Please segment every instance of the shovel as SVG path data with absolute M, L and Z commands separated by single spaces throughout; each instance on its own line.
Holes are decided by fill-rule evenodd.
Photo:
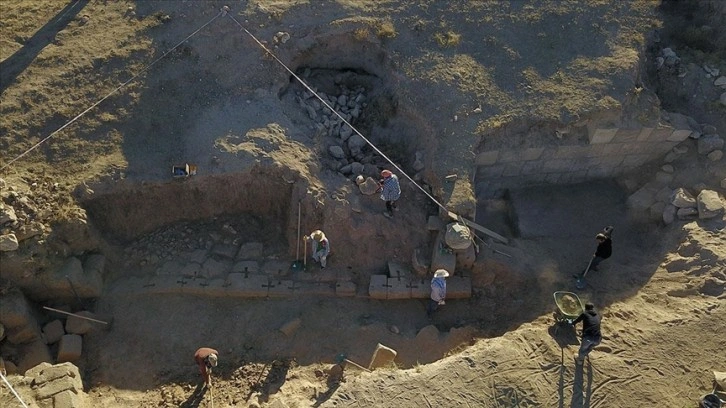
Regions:
M 299 271 L 305 267 L 304 262 L 300 262 L 299 251 L 299 241 L 301 230 L 301 204 L 299 200 L 298 205 L 298 216 L 297 231 L 297 235 L 296 260 L 293 262 L 291 267 L 292 271 Z
M 585 288 L 586 287 L 586 283 L 585 278 L 594 258 L 594 255 L 590 260 L 587 267 L 584 271 L 577 279 L 575 285 L 577 289 L 581 290 Z

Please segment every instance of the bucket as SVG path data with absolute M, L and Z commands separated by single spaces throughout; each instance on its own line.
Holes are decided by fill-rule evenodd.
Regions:
M 702 408 L 721 408 L 722 406 L 722 402 L 719 397 L 715 394 L 708 394 L 704 396 L 703 396 L 699 405 Z

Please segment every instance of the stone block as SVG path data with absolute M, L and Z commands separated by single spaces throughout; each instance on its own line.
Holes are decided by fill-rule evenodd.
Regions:
M 625 167 L 630 167 L 630 168 L 639 166 L 647 162 L 651 157 L 646 154 L 632 154 L 630 155 L 626 155 L 623 159 L 621 165 Z
M 42 329 L 43 333 L 43 337 L 47 345 L 48 344 L 53 344 L 59 341 L 65 333 L 63 324 L 60 320 L 56 319 L 46 324 Z
M 5 328 L 9 328 L 27 325 L 36 321 L 33 309 L 21 291 L 9 291 L 0 297 L 0 324 L 4 324 Z
M 427 222 L 427 230 L 432 231 L 436 231 L 441 230 L 445 227 L 445 223 L 444 222 L 439 216 L 435 215 L 432 215 L 428 217 Z
M 466 278 L 458 276 L 452 276 L 447 279 L 447 290 L 446 299 L 455 299 L 470 298 L 472 290 L 471 282 L 471 278 Z
M 143 291 L 147 293 L 153 293 L 158 294 L 167 293 L 184 293 L 184 287 L 194 280 L 187 278 L 163 275 L 161 276 L 155 276 L 145 282 L 143 286 Z
M 211 251 L 212 254 L 226 259 L 235 260 L 236 256 L 239 249 L 238 247 L 234 245 L 221 243 L 216 243 L 213 247 Z
M 555 154 L 555 159 L 575 159 L 579 158 L 586 157 L 590 149 L 590 146 L 559 146 Z
M 188 289 L 186 293 L 208 296 L 220 297 L 233 296 L 234 294 L 227 283 L 226 278 L 217 278 L 213 279 L 200 279 L 191 281 L 187 289 Z
M 227 277 L 227 284 L 229 289 L 234 291 L 242 297 L 249 297 L 253 298 L 258 297 L 268 297 L 269 279 L 267 275 L 248 274 L 236 273 L 230 273 Z
M 636 139 L 639 142 L 644 142 L 649 140 L 650 136 L 654 129 L 654 128 L 645 127 L 640 130 L 640 131 Z
M 53 395 L 53 408 L 76 408 L 84 406 L 82 400 L 81 395 L 71 390 L 65 390 Z
M 619 129 L 616 134 L 612 141 L 616 143 L 631 143 L 636 142 L 641 132 L 641 129 Z
M 75 316 L 68 316 L 66 322 L 65 329 L 66 333 L 73 334 L 80 334 L 78 335 L 86 334 L 92 330 L 101 323 L 97 323 Z M 87 311 L 80 311 L 75 313 L 76 315 L 90 318 L 97 319 L 96 315 L 91 312 Z
M 521 158 L 519 151 L 515 150 L 501 150 L 499 154 L 498 161 L 500 163 L 507 163 L 518 162 L 522 159 Z
M 265 262 L 262 266 L 262 272 L 272 277 L 279 277 L 286 276 L 290 271 L 291 263 L 287 261 L 275 260 L 270 260 Z
M 191 262 L 196 263 L 201 265 L 206 260 L 208 253 L 208 251 L 204 249 L 197 249 L 187 255 L 189 262 Z
M 411 298 L 420 299 L 426 299 L 430 298 L 431 292 L 431 278 L 430 277 L 426 278 L 412 278 L 409 284 L 411 293 Z
M 522 164 L 521 171 L 522 175 L 531 175 L 536 174 L 542 171 L 543 166 L 543 162 L 537 161 L 529 161 L 531 162 L 526 162 Z
M 674 129 L 671 127 L 658 127 L 651 132 L 648 138 L 648 142 L 660 142 L 668 140 L 672 134 Z
M 439 269 L 445 269 L 453 274 L 456 266 L 456 257 L 453 251 L 446 246 L 444 238 L 445 236 L 445 231 L 440 231 L 438 234 L 433 246 L 432 253 L 432 259 L 430 267 L 431 273 Z
M 294 284 L 292 280 L 271 279 L 269 283 L 268 292 L 268 297 L 289 297 L 293 295 L 294 288 Z
M 611 129 L 595 129 L 592 133 L 591 131 L 589 137 L 590 141 L 590 144 L 599 144 L 610 143 L 618 132 L 618 128 L 613 128 Z
M 391 367 L 394 363 L 394 361 L 398 353 L 393 349 L 378 343 L 376 348 L 373 354 L 369 367 L 371 370 L 382 367 Z
M 527 161 L 531 161 L 540 159 L 544 151 L 544 148 L 528 148 L 523 151 L 522 150 L 521 156 L 522 160 Z
M 54 365 L 46 364 L 42 364 L 38 366 L 38 369 L 31 369 L 25 376 L 33 378 L 32 385 L 39 386 L 47 382 L 50 382 L 63 377 L 78 378 L 80 379 L 80 373 L 78 368 L 73 364 L 69 362 L 62 362 L 64 363 Z
M 351 297 L 356 295 L 357 288 L 355 283 L 351 281 L 338 281 L 335 285 L 335 295 L 339 297 Z
M 63 377 L 50 382 L 45 383 L 36 389 L 36 395 L 40 400 L 52 397 L 53 396 L 65 391 L 73 392 L 75 394 L 82 392 L 82 385 L 79 390 L 77 382 L 73 377 Z
M 487 166 L 495 164 L 498 159 L 499 153 L 498 149 L 494 151 L 482 152 L 477 155 L 476 161 L 476 165 L 481 166 Z
M 370 279 L 369 288 L 369 296 L 374 299 L 387 299 L 388 288 L 387 279 L 388 279 L 387 275 L 372 275 Z
M 301 281 L 295 282 L 292 288 L 292 293 L 294 296 L 317 297 L 325 296 L 332 297 L 336 295 L 336 283 L 328 281 L 319 281 L 315 282 L 311 281 Z
M 388 264 L 388 276 L 392 278 L 396 278 L 403 277 L 407 278 L 411 274 L 409 269 L 403 265 L 397 262 L 389 261 Z
M 39 339 L 33 342 L 23 345 L 20 359 L 18 363 L 18 373 L 24 373 L 29 369 L 36 366 L 41 363 L 49 363 L 53 361 L 51 354 L 45 342 Z
M 200 274 L 203 278 L 204 277 L 212 279 L 217 278 L 222 278 L 226 276 L 226 274 L 230 272 L 231 268 L 231 261 L 227 260 L 217 260 L 213 258 L 209 258 L 202 264 Z
M 543 168 L 544 173 L 557 173 L 568 172 L 572 164 L 572 159 L 552 159 L 554 160 L 549 160 L 544 163 Z
M 258 242 L 250 242 L 241 245 L 237 254 L 236 260 L 247 260 L 258 259 L 262 257 L 263 253 L 264 245 Z
M 692 130 L 688 129 L 684 129 L 682 130 L 674 130 L 670 136 L 666 139 L 667 141 L 676 142 L 681 142 L 688 138 L 691 134 Z
M 185 278 L 193 278 L 199 276 L 201 271 L 201 265 L 194 262 L 190 262 L 182 267 L 179 271 L 179 275 Z
M 725 207 L 723 202 L 716 191 L 710 190 L 702 190 L 697 197 L 697 205 L 699 217 L 701 219 L 708 219 L 723 215 L 725 211 Z
M 28 324 L 8 329 L 6 334 L 8 342 L 15 344 L 23 344 L 32 342 L 38 340 L 42 339 L 42 334 L 37 322 L 33 321 Z
M 259 262 L 250 260 L 246 260 L 244 261 L 240 261 L 235 263 L 231 270 L 232 273 L 251 273 L 255 274 L 260 273 Z
M 411 290 L 409 278 L 405 277 L 394 277 L 387 279 L 387 299 L 391 300 L 400 299 L 410 299 L 411 295 Z

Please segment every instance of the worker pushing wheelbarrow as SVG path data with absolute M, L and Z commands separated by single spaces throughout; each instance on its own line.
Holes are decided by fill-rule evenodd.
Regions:
M 556 322 L 561 323 L 565 322 L 571 324 L 584 312 L 584 306 L 577 294 L 571 292 L 561 291 L 556 291 L 553 295 L 557 307 L 553 314 Z

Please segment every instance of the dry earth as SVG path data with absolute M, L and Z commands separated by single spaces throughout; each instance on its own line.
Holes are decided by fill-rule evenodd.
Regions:
M 11 186 L 43 208 L 31 218 L 44 232 L 21 243 L 17 255 L 1 257 L 4 290 L 62 262 L 68 256 L 102 252 L 107 259 L 104 292 L 88 306 L 112 325 L 86 335 L 79 365 L 87 394 L 84 406 L 459 407 L 690 407 L 711 388 L 712 370 L 725 371 L 726 329 L 726 216 L 672 223 L 636 222 L 624 204 L 633 189 L 655 178 L 663 162 L 656 161 L 618 179 L 511 191 L 506 196 L 475 199 L 469 181 L 479 144 L 551 143 L 551 129 L 616 107 L 645 124 L 660 120 L 659 104 L 726 132 L 726 114 L 711 83 L 698 73 L 703 63 L 726 73 L 724 11 L 719 2 L 589 1 L 253 1 L 3 1 L 0 5 L 0 144 L 4 200 Z M 469 270 L 473 280 L 473 297 L 449 302 L 429 322 L 423 300 L 380 301 L 366 298 L 367 277 L 384 269 L 388 260 L 409 263 L 414 249 L 432 247 L 425 220 L 439 209 L 406 179 L 400 211 L 392 222 L 383 217 L 380 200 L 359 195 L 328 154 L 330 144 L 298 102 L 304 90 L 235 23 L 250 31 L 318 91 L 337 96 L 338 88 L 365 89 L 366 107 L 355 126 L 438 199 L 470 215 L 475 201 L 477 221 L 511 239 L 507 246 L 488 241 Z M 189 263 L 194 251 L 250 242 L 264 243 L 256 259 L 288 265 L 295 257 L 297 200 L 301 201 L 304 231 L 323 228 L 335 248 L 328 274 L 349 274 L 358 285 L 358 296 L 246 300 L 182 295 L 128 294 L 130 281 Z M 594 233 L 606 224 L 615 225 L 615 255 L 590 277 L 581 298 L 594 302 L 603 314 L 604 339 L 581 368 L 572 362 L 579 343 L 573 328 L 554 325 L 552 292 L 574 289 L 571 275 L 585 266 Z M 675 170 L 673 186 L 724 191 L 725 164 L 699 155 L 695 139 L 682 143 L 689 151 L 668 162 Z M 339 353 L 366 366 L 378 342 L 398 350 L 397 366 L 367 373 L 348 365 L 341 380 L 328 371 Z M 217 347 L 222 357 L 211 392 L 196 394 L 198 376 L 191 357 L 198 346 Z M 653 61 L 665 46 L 673 47 L 690 73 L 653 71 Z M 169 180 L 171 164 L 198 163 L 201 174 L 184 181 Z M 26 402 L 42 407 L 22 375 L 8 376 Z M 37 301 L 38 305 L 72 305 L 67 293 Z M 4 340 L 0 350 L 8 361 L 19 358 L 17 349 Z M 386 162 L 366 147 L 363 153 L 375 170 Z M 288 337 L 278 329 L 298 317 L 302 325 Z M 0 404 L 19 406 L 3 384 Z M 80 218 L 97 236 L 77 233 Z M 53 136 L 28 154 L 10 162 L 47 136 Z M 492 138 L 519 128 L 511 138 Z M 309 279 L 322 279 L 323 271 L 314 270 Z M 57 130 L 91 106 L 81 118 Z M 418 152 L 424 167 L 414 170 Z

